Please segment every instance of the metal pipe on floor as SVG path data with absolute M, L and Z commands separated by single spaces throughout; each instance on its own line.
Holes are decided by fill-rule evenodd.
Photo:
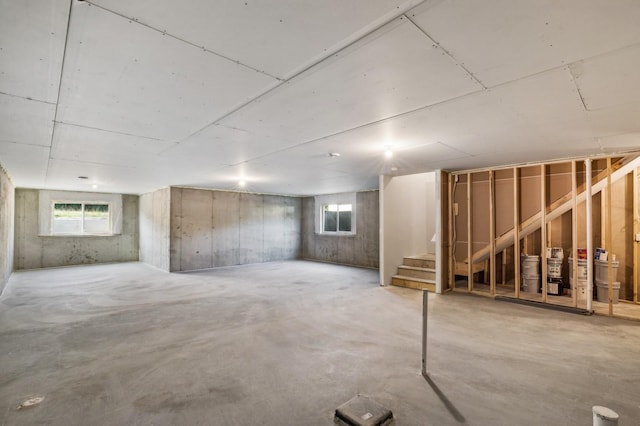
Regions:
M 592 207 L 592 166 L 591 159 L 585 159 L 585 175 L 586 196 L 585 200 L 586 208 L 586 232 L 587 254 L 587 268 L 586 299 L 586 309 L 590 312 L 592 311 L 593 279 L 593 250 Z M 576 291 L 578 283 L 576 283 Z
M 427 375 L 427 338 L 428 316 L 428 291 L 423 289 L 423 317 L 422 340 L 422 374 L 425 378 Z

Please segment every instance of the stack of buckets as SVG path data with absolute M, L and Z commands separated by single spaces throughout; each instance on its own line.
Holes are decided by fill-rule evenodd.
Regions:
M 564 294 L 564 286 L 562 278 L 563 249 L 558 247 L 547 248 L 547 294 L 560 296 Z
M 587 251 L 583 248 L 579 248 L 577 251 L 578 260 L 577 271 L 577 285 L 574 284 L 573 269 L 573 258 L 569 256 L 569 266 L 570 296 L 572 291 L 577 291 L 577 300 L 586 300 L 587 276 Z
M 540 256 L 523 254 L 521 257 L 521 291 L 529 293 L 538 293 L 541 285 L 541 278 L 539 270 Z
M 595 282 L 597 290 L 596 296 L 598 302 L 609 303 L 608 270 L 609 263 L 608 258 L 608 254 L 606 250 L 598 248 L 595 254 Z M 616 255 L 612 255 L 612 261 L 613 295 L 612 302 L 617 305 L 619 298 L 620 281 L 616 281 L 619 263 L 616 259 Z
M 595 283 L 597 291 L 596 295 L 598 302 L 608 303 L 608 263 L 606 250 L 598 248 L 596 249 L 594 265 L 595 265 Z M 578 300 L 586 300 L 587 274 L 587 256 L 586 249 L 578 249 L 578 282 L 575 288 L 573 284 L 573 259 L 569 257 L 570 279 L 571 289 L 577 288 Z M 616 281 L 617 271 L 619 264 L 614 254 L 612 260 L 613 286 L 613 303 L 618 303 L 619 296 L 620 282 Z

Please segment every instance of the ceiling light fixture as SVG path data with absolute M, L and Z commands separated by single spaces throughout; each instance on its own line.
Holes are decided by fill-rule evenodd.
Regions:
M 238 183 L 238 184 L 240 187 L 244 187 L 246 186 L 246 182 L 244 180 L 240 180 Z
M 97 184 L 93 184 L 92 187 L 93 189 L 97 189 L 98 187 L 98 185 Z
M 386 158 L 391 158 L 393 156 L 393 152 L 391 148 L 392 147 L 386 147 L 385 153 L 384 154 Z

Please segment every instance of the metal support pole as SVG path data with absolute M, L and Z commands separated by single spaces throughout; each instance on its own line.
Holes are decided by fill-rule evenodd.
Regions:
M 423 317 L 422 340 L 422 375 L 426 377 L 427 375 L 427 339 L 428 317 L 428 291 L 423 289 Z

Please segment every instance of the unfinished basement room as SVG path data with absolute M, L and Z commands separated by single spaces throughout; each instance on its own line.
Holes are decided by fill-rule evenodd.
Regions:
M 0 0 L 0 425 L 406 426 L 497 425 L 640 426 L 640 71 L 640 0 L 401 0 L 249 1 Z

